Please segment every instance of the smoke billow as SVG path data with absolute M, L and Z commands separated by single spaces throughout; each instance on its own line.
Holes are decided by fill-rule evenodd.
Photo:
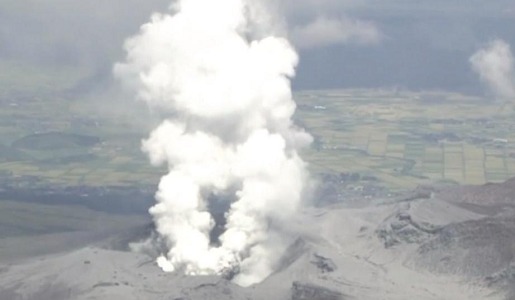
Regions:
M 286 39 L 274 35 L 262 5 L 256 5 L 255 0 L 179 0 L 171 6 L 170 14 L 154 14 L 149 23 L 142 26 L 140 32 L 126 42 L 127 60 L 115 66 L 115 74 L 128 86 L 135 89 L 138 97 L 166 117 L 144 142 L 142 147 L 154 165 L 167 165 L 169 172 L 161 179 L 156 196 L 157 204 L 150 209 L 158 231 L 167 249 L 157 261 L 164 271 L 180 271 L 190 275 L 237 273 L 234 279 L 239 285 L 248 285 L 261 281 L 272 272 L 276 263 L 289 242 L 287 228 L 301 202 L 308 177 L 305 164 L 297 153 L 299 148 L 309 145 L 311 137 L 294 125 L 291 119 L 295 109 L 290 84 L 299 57 Z M 230 194 L 231 201 L 225 216 L 224 229 L 215 242 L 209 237 L 216 223 L 209 209 L 209 199 Z
M 515 101 L 515 78 L 514 61 L 509 44 L 508 44 L 502 40 L 494 40 L 487 47 L 476 52 L 470 59 L 473 70 L 479 74 L 482 81 L 494 92 L 496 96 L 504 100 L 510 100 Z

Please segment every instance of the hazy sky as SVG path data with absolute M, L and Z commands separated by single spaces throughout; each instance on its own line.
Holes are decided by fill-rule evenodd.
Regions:
M 431 1 L 413 0 L 361 0 L 282 0 L 281 5 L 290 36 L 300 51 L 301 61 L 294 84 L 295 89 L 362 87 L 386 87 L 395 86 L 413 89 L 439 89 L 481 92 L 480 80 L 470 67 L 469 57 L 494 39 L 501 39 L 515 48 L 515 2 L 511 0 L 435 0 Z M 109 79 L 113 63 L 123 57 L 122 45 L 125 38 L 135 33 L 153 11 L 165 11 L 169 0 L 91 0 L 87 1 L 71 0 L 0 0 L 0 60 L 11 60 L 51 67 L 71 66 L 83 68 L 90 76 L 88 83 L 93 85 Z

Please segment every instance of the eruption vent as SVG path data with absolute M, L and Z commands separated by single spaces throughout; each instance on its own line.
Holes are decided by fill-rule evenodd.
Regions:
M 293 125 L 291 118 L 295 109 L 289 79 L 293 76 L 298 56 L 288 41 L 269 32 L 270 26 L 262 6 L 254 0 L 181 0 L 171 6 L 171 14 L 154 14 L 150 22 L 142 26 L 140 33 L 126 42 L 127 61 L 115 66 L 115 73 L 126 84 L 137 91 L 138 97 L 167 117 L 141 146 L 155 165 L 167 164 L 169 173 L 162 177 L 156 195 L 157 204 L 150 209 L 155 221 L 157 230 L 167 247 L 167 252 L 158 258 L 158 263 L 164 271 L 180 271 L 190 275 L 236 273 L 235 282 L 245 286 L 261 281 L 272 272 L 280 256 L 290 241 L 287 228 L 301 202 L 307 179 L 306 166 L 296 151 L 312 142 L 310 136 Z M 209 237 L 216 223 L 209 210 L 209 198 L 229 194 L 231 203 L 225 217 L 225 227 L 215 244 Z

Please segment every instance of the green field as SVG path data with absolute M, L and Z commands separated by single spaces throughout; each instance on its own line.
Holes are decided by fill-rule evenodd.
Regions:
M 116 104 L 106 103 L 96 99 L 82 98 L 74 98 L 63 92 L 70 83 L 60 81 L 62 85 L 50 86 L 49 79 L 41 75 L 42 78 L 26 78 L 35 81 L 31 89 L 19 84 L 7 87 L 6 81 L 0 82 L 0 87 L 4 89 L 0 102 L 3 108 L 0 112 L 0 178 L 6 177 L 23 181 L 28 177 L 38 178 L 37 182 L 42 184 L 106 186 L 111 185 L 121 185 L 142 186 L 155 185 L 164 170 L 151 167 L 147 158 L 140 150 L 141 140 L 149 134 L 149 124 L 141 125 L 148 116 L 143 113 L 136 115 L 136 110 L 129 112 L 114 109 Z M 24 81 L 15 79 L 21 74 L 13 73 L 13 81 Z
M 296 100 L 299 106 L 295 119 L 316 137 L 316 145 L 303 154 L 310 163 L 314 172 L 324 172 L 328 170 L 338 173 L 358 172 L 364 174 L 372 174 L 380 179 L 385 186 L 392 189 L 412 188 L 420 184 L 440 182 L 466 184 L 482 184 L 488 182 L 499 182 L 515 175 L 515 133 L 509 129 L 515 127 L 515 115 L 513 107 L 491 102 L 480 98 L 451 93 L 437 92 L 418 93 L 383 90 L 337 90 L 333 91 L 308 91 L 296 93 Z
M 441 92 L 402 92 L 390 90 L 332 90 L 296 92 L 295 97 L 298 107 L 294 120 L 316 137 L 313 146 L 302 153 L 313 173 L 357 173 L 377 177 L 382 185 L 391 189 L 409 189 L 421 184 L 438 182 L 468 184 L 479 184 L 502 181 L 515 175 L 515 130 L 515 115 L 512 107 L 487 101 L 481 98 Z M 4 108 L 0 113 L 0 177 L 34 179 L 31 184 L 107 186 L 112 185 L 148 186 L 156 184 L 166 169 L 152 167 L 140 149 L 141 139 L 146 137 L 153 125 L 148 115 L 136 109 L 120 110 L 124 105 L 89 99 L 74 99 L 62 93 L 63 86 L 49 87 L 45 80 L 35 76 L 39 83 L 34 86 L 46 86 L 45 92 L 39 93 L 34 89 L 21 94 L 16 88 L 4 89 L 1 101 Z

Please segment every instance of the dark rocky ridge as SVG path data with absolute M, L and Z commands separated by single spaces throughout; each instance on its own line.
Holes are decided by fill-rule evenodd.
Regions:
M 322 287 L 313 284 L 297 282 L 292 283 L 292 295 L 291 300 L 338 300 L 351 299 L 338 292 Z

